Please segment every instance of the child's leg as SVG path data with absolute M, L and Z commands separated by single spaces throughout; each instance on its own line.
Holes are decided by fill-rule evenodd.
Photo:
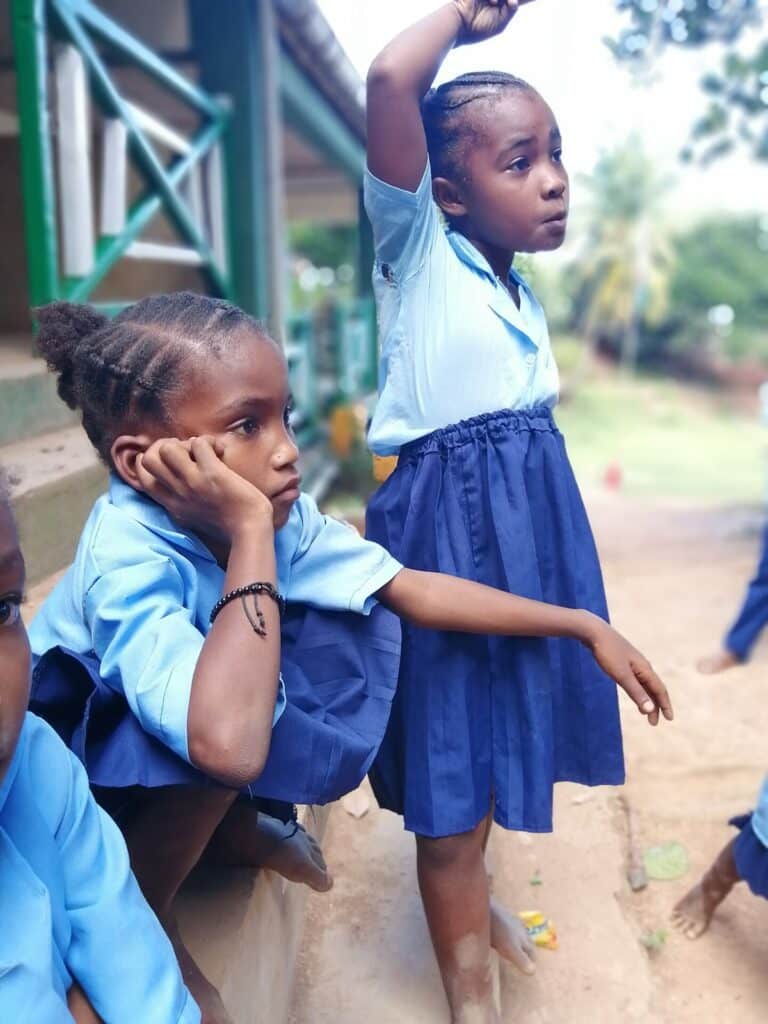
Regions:
M 731 891 L 734 885 L 741 880 L 734 858 L 735 838 L 725 846 L 703 877 L 674 908 L 672 919 L 676 927 L 689 939 L 699 938 L 708 928 L 714 912 Z
M 525 974 L 535 974 L 535 946 L 522 922 L 491 896 L 490 901 L 490 925 L 491 947 L 504 959 L 510 962 Z M 487 816 L 483 850 L 485 854 L 493 822 L 492 813 Z M 493 893 L 493 875 L 487 871 L 489 882 L 489 893 Z
M 720 652 L 701 659 L 698 663 L 699 670 L 707 674 L 713 674 L 744 662 L 748 657 L 761 632 L 768 622 L 768 527 L 763 533 L 763 546 L 760 560 L 756 574 L 750 584 L 742 607 L 736 619 L 725 638 L 723 648 Z
M 182 942 L 171 905 L 180 887 L 199 860 L 217 827 L 237 796 L 237 791 L 215 786 L 170 786 L 146 791 L 123 827 L 132 867 L 144 894 L 173 943 L 185 982 L 201 1008 L 205 1024 L 231 1024 L 231 1020 L 224 1007 L 216 990 L 204 976 Z
M 483 849 L 487 828 L 485 820 L 471 832 L 436 839 L 416 836 L 419 885 L 432 941 L 450 1008 L 452 1024 L 497 1024 L 498 1018 L 493 1003 L 490 938 L 489 892 Z
M 305 883 L 318 892 L 328 891 L 334 885 L 327 869 L 320 845 L 315 838 L 293 822 L 285 823 L 258 810 L 254 805 L 246 801 L 237 801 L 228 811 L 212 839 L 208 853 L 216 863 L 228 866 L 264 867 L 275 871 L 291 881 Z

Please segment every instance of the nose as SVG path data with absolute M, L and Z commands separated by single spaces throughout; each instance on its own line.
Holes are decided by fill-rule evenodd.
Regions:
M 286 431 L 283 436 L 280 443 L 273 454 L 273 464 L 276 469 L 281 469 L 295 464 L 299 456 L 299 449 L 292 435 Z
M 556 175 L 551 175 L 544 180 L 543 185 L 543 193 L 545 198 L 550 199 L 560 199 L 565 194 L 567 187 L 567 181 L 564 176 Z

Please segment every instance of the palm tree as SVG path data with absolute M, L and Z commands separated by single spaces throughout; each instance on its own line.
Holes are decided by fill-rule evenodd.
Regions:
M 582 309 L 581 323 L 588 342 L 588 352 L 593 352 L 600 334 L 620 336 L 622 363 L 630 370 L 636 365 L 641 324 L 661 321 L 668 307 L 670 279 L 674 261 L 673 249 L 664 224 L 664 198 L 672 182 L 659 174 L 654 162 L 644 153 L 639 137 L 633 136 L 616 148 L 601 155 L 591 176 L 582 180 L 588 192 L 586 244 L 576 270 Z

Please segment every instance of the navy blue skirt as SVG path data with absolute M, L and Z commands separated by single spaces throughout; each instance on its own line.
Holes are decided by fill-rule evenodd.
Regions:
M 768 899 L 768 849 L 762 842 L 752 827 L 752 813 L 731 818 L 729 823 L 740 830 L 740 834 L 736 839 L 734 846 L 734 858 L 739 875 L 748 885 L 753 894 Z
M 324 804 L 356 788 L 368 771 L 384 734 L 397 681 L 400 650 L 400 624 L 396 617 L 379 605 L 368 616 L 320 611 L 290 604 L 282 624 L 282 669 L 288 705 L 273 729 L 270 751 L 263 774 L 248 787 L 248 795 L 287 803 Z M 92 785 L 109 789 L 207 783 L 207 778 L 143 729 L 122 695 L 102 683 L 97 658 L 54 647 L 39 660 L 33 675 L 31 709 L 50 723 L 85 766 Z
M 430 631 L 403 624 L 403 650 L 398 687 L 387 732 L 370 775 L 379 804 L 404 816 L 406 829 L 434 838 L 472 830 L 493 808 L 496 821 L 506 828 L 536 832 L 552 830 L 553 783 L 564 779 L 590 785 L 623 783 L 624 768 L 616 686 L 598 667 L 587 649 L 575 640 L 484 636 Z M 367 533 L 409 568 L 453 574 L 526 597 L 573 608 L 586 608 L 607 619 L 604 590 L 595 543 L 561 437 L 547 408 L 523 412 L 505 411 L 479 416 L 435 432 L 402 448 L 396 470 L 373 496 L 367 513 Z

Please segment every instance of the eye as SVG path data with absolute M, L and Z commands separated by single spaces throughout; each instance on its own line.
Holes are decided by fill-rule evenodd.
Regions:
M 252 436 L 258 432 L 259 428 L 258 422 L 253 417 L 247 417 L 235 425 L 232 430 L 246 436 Z
M 507 169 L 519 172 L 524 172 L 530 168 L 530 160 L 526 157 L 521 157 L 511 163 Z
M 557 148 L 559 149 L 554 150 L 552 154 L 552 159 L 557 163 L 562 163 L 562 148 Z
M 21 619 L 21 612 L 20 610 L 23 599 L 21 595 L 15 594 L 0 597 L 0 629 L 5 628 L 11 628 L 19 623 Z
M 295 407 L 292 399 L 288 401 L 285 407 L 283 417 L 286 428 L 292 429 L 291 420 L 292 412 L 293 414 Z

